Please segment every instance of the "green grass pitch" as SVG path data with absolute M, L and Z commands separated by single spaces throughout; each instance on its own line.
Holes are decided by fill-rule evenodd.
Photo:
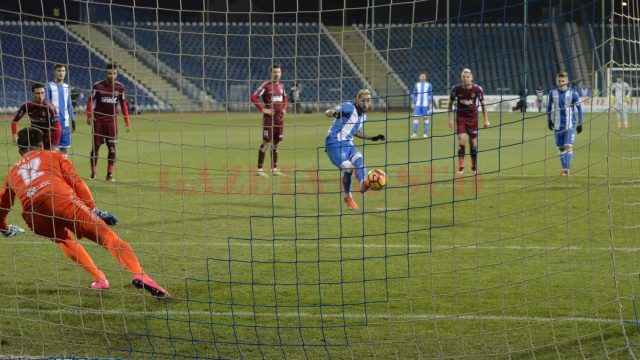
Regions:
M 560 165 L 552 134 L 546 127 L 546 118 L 536 113 L 491 115 L 492 128 L 480 130 L 479 178 L 453 179 L 456 145 L 445 114 L 432 118 L 431 138 L 410 140 L 408 113 L 371 112 L 365 132 L 387 134 L 387 143 L 357 142 L 369 169 L 380 167 L 388 173 L 388 189 L 355 196 L 363 211 L 350 212 L 342 206 L 338 174 L 321 150 L 330 121 L 318 114 L 289 114 L 286 118 L 285 139 L 280 148 L 280 164 L 288 177 L 260 179 L 251 175 L 261 137 L 261 119 L 255 112 L 220 114 L 144 114 L 134 117 L 131 133 L 120 132 L 116 184 L 104 182 L 106 149 L 102 147 L 98 181 L 89 183 L 100 208 L 114 212 L 121 220 L 116 232 L 133 246 L 147 272 L 172 293 L 176 301 L 160 303 L 130 285 L 130 275 L 102 248 L 86 240 L 81 241 L 110 280 L 111 290 L 100 293 L 89 291 L 90 276 L 67 259 L 54 243 L 31 234 L 0 240 L 0 355 L 110 356 L 128 358 L 405 358 L 627 358 L 629 343 L 640 343 L 635 325 L 622 323 L 635 318 L 633 300 L 638 291 L 638 182 L 640 150 L 637 122 L 629 129 L 617 129 L 607 114 L 585 114 L 585 131 L 576 137 L 571 178 L 559 177 Z M 89 127 L 81 122 L 74 140 L 72 160 L 81 175 L 89 177 Z M 7 125 L 2 150 L 2 173 L 18 159 Z M 17 204 L 8 220 L 24 226 Z

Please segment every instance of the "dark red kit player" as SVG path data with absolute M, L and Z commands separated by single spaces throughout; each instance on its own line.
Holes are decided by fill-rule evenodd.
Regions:
M 254 104 L 263 114 L 263 140 L 259 150 L 257 176 L 268 176 L 263 170 L 263 166 L 265 155 L 271 144 L 271 172 L 273 176 L 283 176 L 277 167 L 278 155 L 278 145 L 283 139 L 284 135 L 283 120 L 287 107 L 287 99 L 284 84 L 279 82 L 282 73 L 280 65 L 274 64 L 271 68 L 271 80 L 262 84 L 251 96 L 251 100 Z M 260 97 L 264 104 L 264 106 L 259 102 Z
M 43 84 L 37 83 L 32 86 L 32 100 L 23 103 L 12 120 L 11 127 L 14 145 L 17 142 L 18 123 L 23 116 L 27 114 L 31 122 L 31 126 L 43 131 L 43 145 L 44 149 L 49 150 L 54 149 L 57 145 L 59 141 L 61 133 L 61 127 L 55 106 L 45 98 L 45 88 Z
M 113 174 L 116 158 L 116 150 L 118 126 L 117 125 L 118 103 L 120 104 L 126 127 L 128 133 L 130 130 L 130 123 L 128 110 L 125 98 L 125 89 L 124 85 L 116 80 L 117 76 L 117 66 L 114 64 L 107 64 L 105 71 L 105 79 L 94 84 L 92 90 L 92 94 L 87 104 L 87 123 L 93 126 L 93 142 L 90 156 L 91 166 L 91 179 L 95 180 L 96 176 L 99 147 L 106 142 L 108 149 L 108 166 L 106 178 L 107 181 L 114 181 Z M 95 110 L 93 102 L 96 101 Z

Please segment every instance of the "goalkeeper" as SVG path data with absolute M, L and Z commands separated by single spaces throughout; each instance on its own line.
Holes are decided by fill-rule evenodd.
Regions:
M 85 237 L 97 243 L 109 251 L 113 257 L 132 273 L 132 282 L 135 287 L 145 289 L 158 298 L 169 297 L 168 293 L 145 274 L 129 243 L 123 241 L 108 225 L 117 225 L 117 219 L 114 215 L 96 209 L 90 190 L 79 176 L 69 160 L 58 152 L 43 150 L 42 143 L 43 133 L 35 128 L 25 128 L 18 132 L 17 142 L 21 158 L 9 171 L 0 194 L 0 233 L 6 237 L 15 236 L 25 231 L 15 225 L 8 225 L 6 220 L 16 196 L 20 199 L 23 210 L 22 217 L 27 224 L 37 235 L 48 237 L 60 246 L 66 256 L 89 272 L 94 281 L 89 288 L 96 290 L 106 290 L 110 287 L 106 276 L 95 264 L 81 244 L 77 242 L 73 234 L 78 238 Z
M 630 107 L 631 99 L 631 91 L 630 87 L 628 83 L 624 81 L 622 76 L 618 75 L 615 82 L 611 86 L 611 107 L 616 111 L 616 115 L 618 128 L 621 128 L 624 123 L 624 128 L 628 128 L 628 112 Z

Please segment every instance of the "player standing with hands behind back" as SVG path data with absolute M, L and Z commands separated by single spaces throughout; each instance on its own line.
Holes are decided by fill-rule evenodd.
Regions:
M 263 113 L 263 140 L 259 150 L 257 175 L 265 177 L 268 176 L 263 170 L 263 164 L 266 153 L 271 143 L 271 162 L 272 168 L 271 172 L 273 176 L 283 176 L 277 167 L 278 155 L 278 144 L 282 141 L 284 136 L 283 119 L 286 113 L 287 107 L 287 99 L 285 91 L 284 84 L 279 82 L 282 74 L 281 66 L 275 63 L 271 68 L 271 80 L 261 84 L 259 88 L 252 94 L 251 99 L 252 103 Z M 259 98 L 262 98 L 264 106 L 259 102 Z
M 98 151 L 102 143 L 106 143 L 108 148 L 108 165 L 106 181 L 115 181 L 112 175 L 116 159 L 117 127 L 117 104 L 120 103 L 126 127 L 128 133 L 130 130 L 130 124 L 129 115 L 124 93 L 125 89 L 124 85 L 116 80 L 117 76 L 117 66 L 114 64 L 107 64 L 105 71 L 105 80 L 97 82 L 93 85 L 92 94 L 87 104 L 87 123 L 93 126 L 93 139 L 92 148 L 90 156 L 91 166 L 91 179 L 95 181 L 96 177 L 98 155 Z M 93 105 L 95 99 L 96 105 L 94 112 Z
M 484 129 L 490 126 L 483 90 L 479 85 L 473 83 L 473 76 L 471 70 L 465 68 L 461 74 L 461 83 L 455 86 L 452 90 L 448 107 L 449 115 L 449 128 L 453 128 L 454 124 L 454 115 L 452 111 L 453 103 L 456 102 L 456 130 L 458 141 L 458 157 L 459 167 L 456 175 L 460 176 L 464 174 L 464 161 L 466 149 L 467 138 L 469 139 L 470 147 L 470 155 L 472 162 L 472 176 L 477 175 L 477 153 L 478 119 L 477 102 L 482 103 L 483 123 Z

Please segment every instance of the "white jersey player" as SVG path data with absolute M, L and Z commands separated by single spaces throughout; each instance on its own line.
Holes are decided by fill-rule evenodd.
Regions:
M 628 112 L 630 107 L 631 99 L 631 89 L 628 83 L 624 81 L 622 76 L 618 75 L 615 82 L 611 85 L 611 106 L 616 112 L 617 123 L 619 128 L 621 127 L 623 122 L 625 128 L 628 128 Z

